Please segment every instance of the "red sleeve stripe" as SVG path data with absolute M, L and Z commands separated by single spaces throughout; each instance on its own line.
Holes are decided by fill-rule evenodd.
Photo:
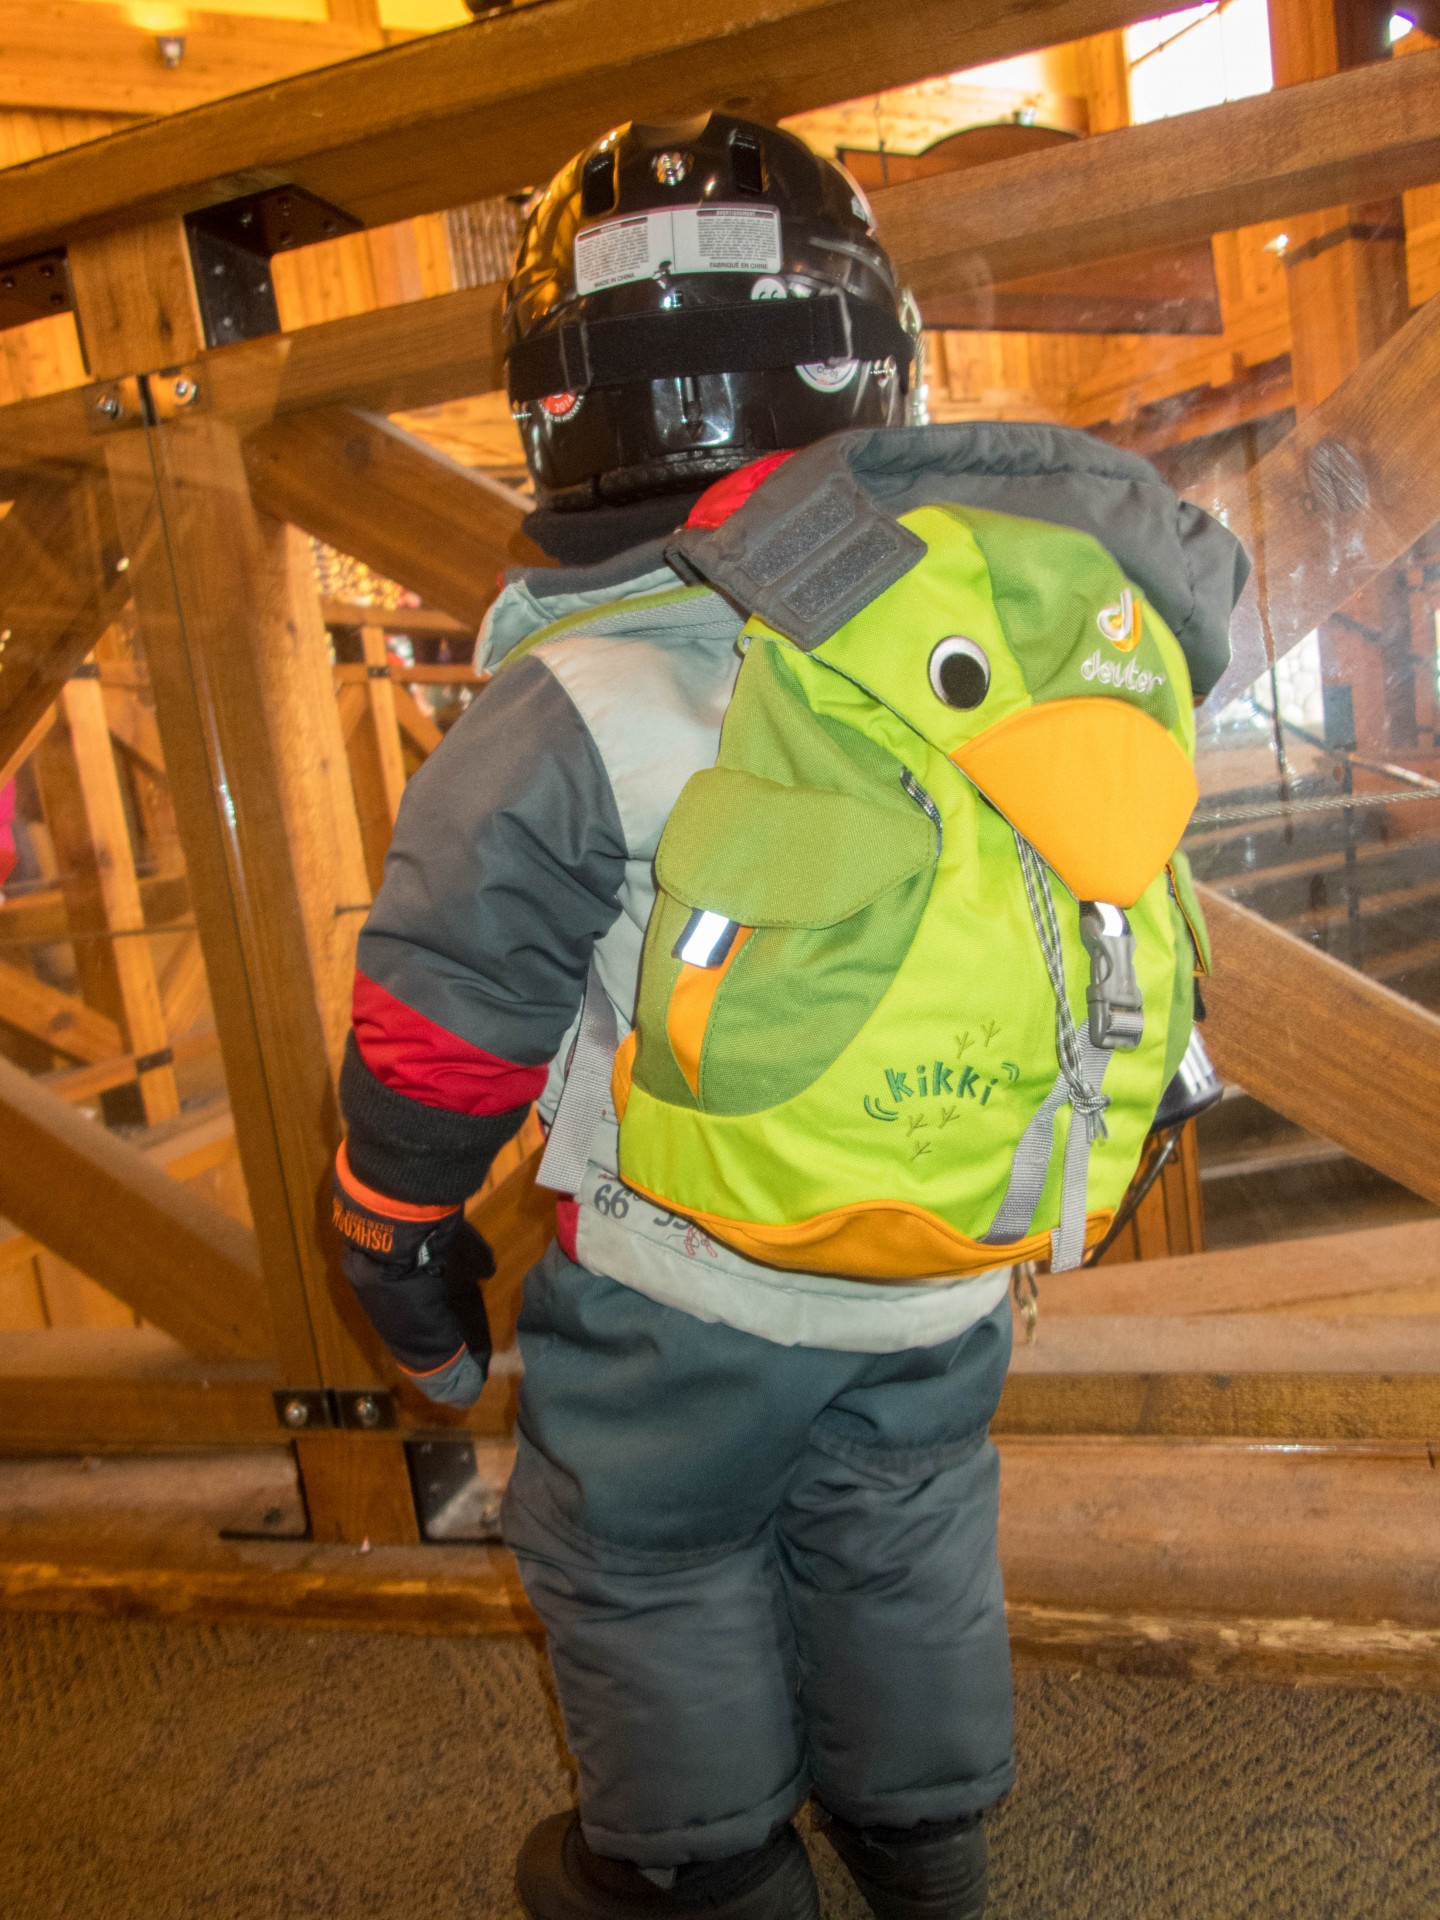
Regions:
M 531 1103 L 545 1087 L 548 1067 L 517 1064 L 474 1046 L 415 1011 L 359 971 L 355 978 L 352 1013 L 357 1048 L 366 1066 L 387 1088 L 434 1108 L 476 1116 L 507 1112 Z

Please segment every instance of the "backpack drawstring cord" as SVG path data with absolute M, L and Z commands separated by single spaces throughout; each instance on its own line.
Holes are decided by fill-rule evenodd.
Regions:
M 1061 939 L 1045 866 L 1034 847 L 1013 828 L 1031 914 L 1056 1001 L 1056 1046 L 1058 1063 L 1069 1091 L 1071 1108 L 1084 1120 L 1088 1142 L 1109 1137 L 1104 1115 L 1111 1098 L 1086 1081 L 1078 1036 L 1069 1004 Z

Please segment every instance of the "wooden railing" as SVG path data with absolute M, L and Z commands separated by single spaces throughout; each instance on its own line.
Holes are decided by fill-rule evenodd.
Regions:
M 861 0 L 737 0 L 656 10 L 622 0 L 548 0 L 476 26 L 209 106 L 9 171 L 0 212 L 0 258 L 63 244 L 94 379 L 87 385 L 0 409 L 1 770 L 68 750 L 95 869 L 88 927 L 70 894 L 5 903 L 14 925 L 103 935 L 109 976 L 75 1001 L 9 963 L 11 1025 L 68 1062 L 48 1089 L 10 1067 L 0 1072 L 0 1208 L 21 1230 L 95 1276 L 147 1323 L 107 1335 L 103 1360 L 70 1342 L 47 1379 L 32 1335 L 0 1335 L 0 1443 L 79 1446 L 294 1440 L 320 1538 L 413 1538 L 402 1434 L 456 1425 L 407 1394 L 337 1285 L 317 1209 L 338 1132 L 334 1072 L 347 1017 L 353 946 L 407 771 L 439 736 L 410 690 L 427 676 L 387 670 L 383 619 L 355 618 L 360 659 L 333 670 L 304 535 L 317 535 L 422 596 L 429 611 L 473 631 L 501 566 L 526 556 L 517 499 L 383 416 L 497 387 L 502 375 L 498 288 L 476 288 L 221 348 L 205 348 L 181 217 L 258 181 L 301 185 L 368 221 L 391 219 L 536 179 L 610 118 L 677 115 L 727 95 L 773 115 L 1063 36 L 1120 25 L 1154 0 L 1062 0 L 995 8 L 921 0 L 902 32 Z M 1440 178 L 1440 50 L 877 195 L 878 219 L 904 273 L 925 293 L 1396 192 Z M 1215 499 L 1260 562 L 1237 627 L 1241 684 L 1382 575 L 1440 515 L 1440 314 L 1434 301 L 1408 320 L 1239 481 L 1216 486 Z M 1440 1196 L 1440 1019 L 1212 894 L 1217 969 L 1206 989 L 1216 1061 L 1238 1085 L 1433 1201 Z M 109 1088 L 136 1084 L 152 1125 L 164 1120 L 207 982 L 252 1223 L 230 1221 L 74 1109 Z M 1166 1407 L 1164 1431 L 1272 1430 L 1290 1405 L 1279 1366 L 1237 1402 L 1184 1388 L 1209 1362 L 1180 1366 L 1170 1348 L 1162 1366 L 1128 1362 L 1112 1398 L 1143 1431 L 1146 1404 Z M 136 871 L 104 771 L 115 739 L 169 783 L 176 861 L 163 875 Z M 479 1205 L 504 1258 L 497 1313 L 547 1230 L 547 1204 L 515 1157 Z M 394 1392 L 398 1428 L 284 1427 L 272 1399 L 364 1388 Z M 1339 1341 L 1307 1349 L 1306 1431 L 1355 1428 Z M 1384 1431 L 1433 1432 L 1440 1410 L 1440 1364 L 1411 1369 Z M 139 684 L 104 641 L 119 619 L 134 620 L 154 708 L 109 699 Z M 1064 1415 L 1070 1374 L 1016 1389 L 1026 1423 Z M 509 1419 L 514 1377 L 498 1376 L 470 1427 L 498 1433 Z M 184 920 L 176 953 L 157 974 L 142 929 Z

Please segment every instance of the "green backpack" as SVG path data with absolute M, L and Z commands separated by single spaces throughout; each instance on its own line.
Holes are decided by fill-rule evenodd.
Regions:
M 1153 605 L 1091 533 L 945 500 L 892 516 L 839 480 L 770 520 L 753 509 L 716 530 L 683 534 L 677 561 L 751 611 L 716 765 L 687 781 L 660 840 L 634 1029 L 617 1053 L 613 1083 L 622 1181 L 744 1255 L 779 1268 L 909 1284 L 1040 1257 L 1071 1268 L 1110 1225 L 1193 1029 L 1193 976 L 1209 967 L 1205 930 L 1178 841 L 1196 800 L 1191 680 L 1184 651 Z

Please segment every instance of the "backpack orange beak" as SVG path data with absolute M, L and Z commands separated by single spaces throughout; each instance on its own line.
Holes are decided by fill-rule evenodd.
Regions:
M 951 756 L 955 765 L 1031 844 L 1077 898 L 1132 906 L 1171 859 L 1199 795 L 1193 769 L 1182 749 L 1158 722 L 1129 702 L 1100 696 L 1051 701 L 1024 709 L 983 732 Z

